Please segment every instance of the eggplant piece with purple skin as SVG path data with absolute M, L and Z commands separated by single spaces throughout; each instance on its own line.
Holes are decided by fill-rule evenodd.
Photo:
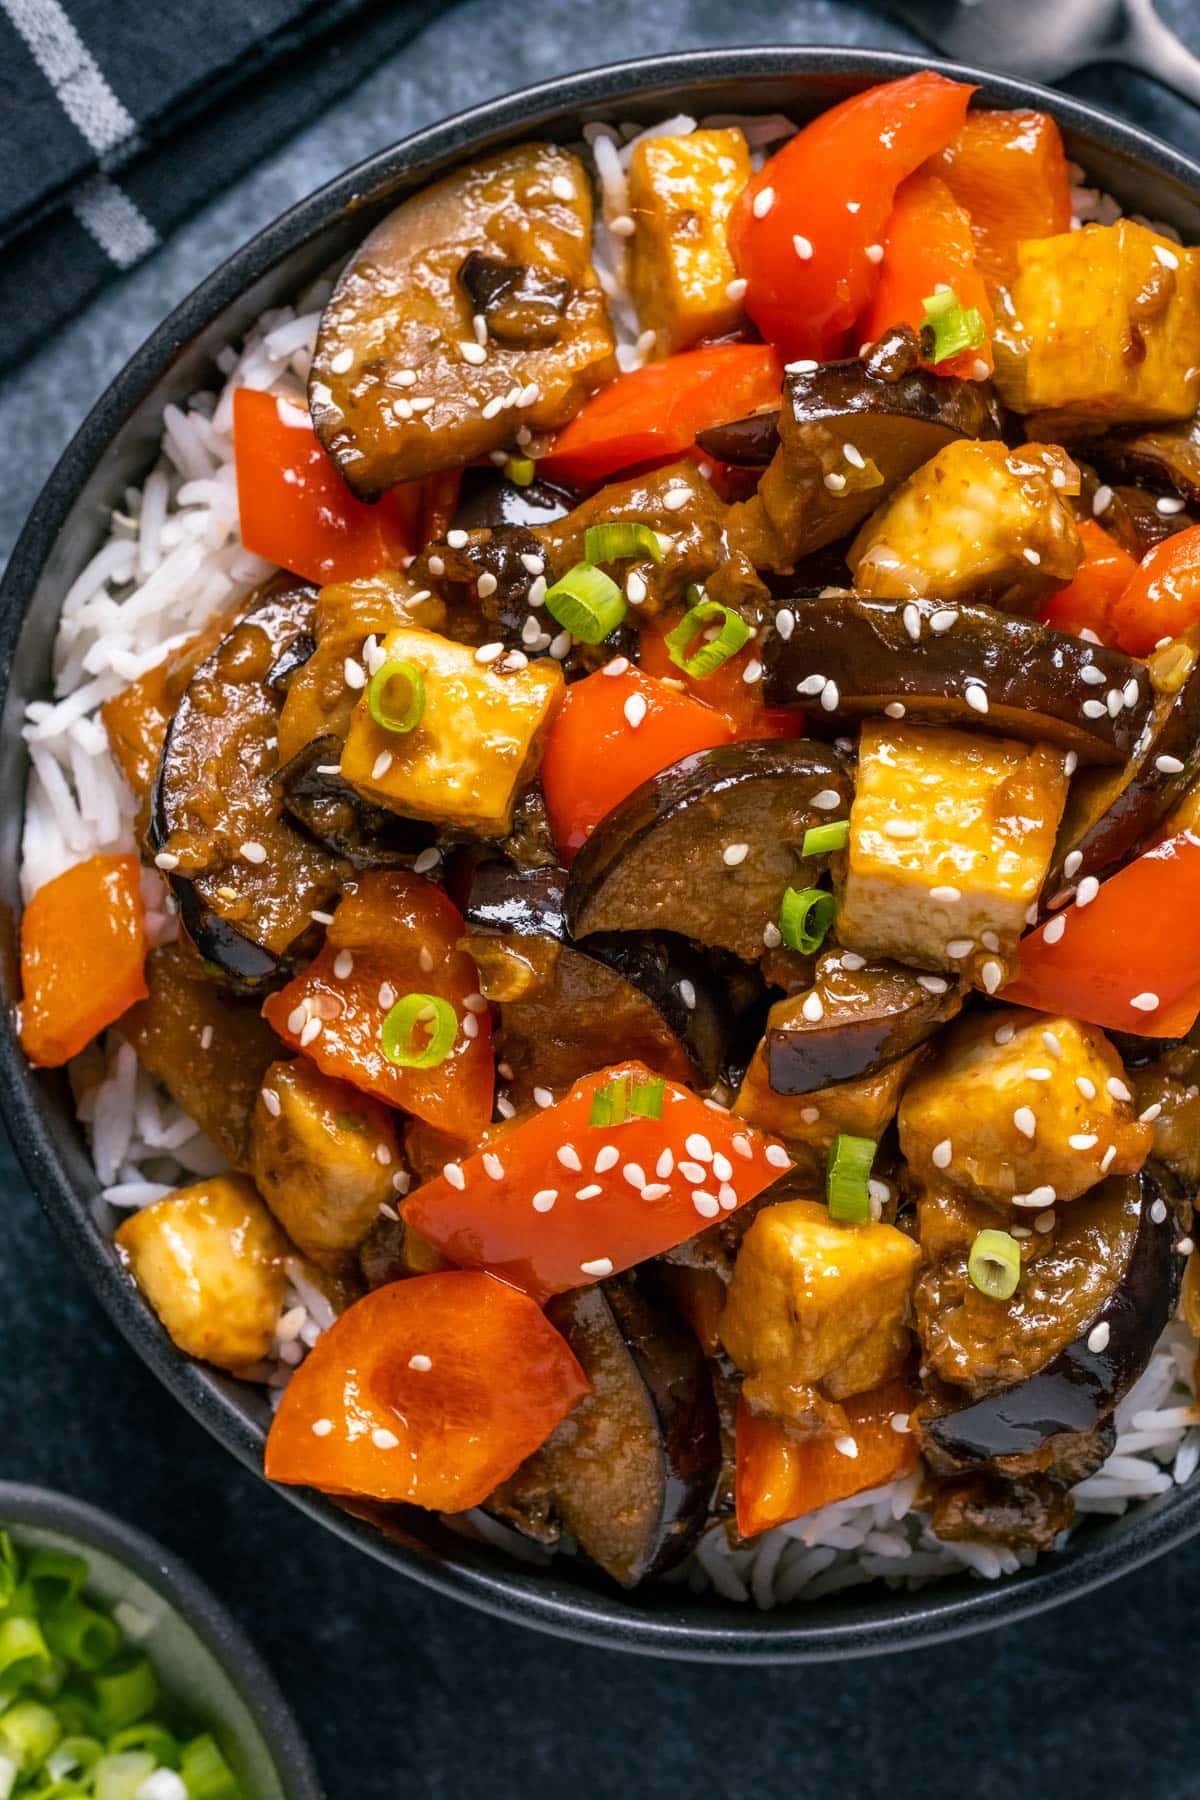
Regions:
M 336 735 L 329 735 L 309 741 L 280 771 L 277 778 L 287 812 L 316 840 L 334 854 L 345 859 L 357 869 L 411 867 L 415 858 L 436 843 L 439 829 L 429 821 L 407 819 L 364 798 L 337 773 L 343 742 Z
M 463 942 L 479 968 L 481 992 L 501 1010 L 496 1044 L 501 1059 L 512 1068 L 515 1095 L 528 1099 L 536 1085 L 560 1091 L 580 1076 L 621 1057 L 635 1057 L 669 1079 L 710 1085 L 721 1072 L 726 1045 L 726 1012 L 705 961 L 687 942 L 663 934 L 601 935 L 578 947 L 568 940 L 563 913 L 563 871 L 556 869 L 519 869 L 495 860 L 478 866 L 464 913 L 469 933 Z
M 1154 696 L 1146 666 L 1120 652 L 985 605 L 841 597 L 803 601 L 787 614 L 786 636 L 776 625 L 764 641 L 764 698 L 770 706 L 793 705 L 820 692 L 823 708 L 832 691 L 834 718 L 858 718 L 885 713 L 919 722 L 964 727 L 1075 751 L 1080 763 L 1125 764 L 1148 725 Z M 1121 702 L 1115 715 L 1105 701 L 1114 691 Z M 979 709 L 979 690 L 986 696 L 986 712 Z
M 1200 728 L 1200 626 L 1193 626 L 1182 636 L 1152 653 L 1146 662 L 1154 697 L 1152 710 L 1127 760 L 1115 770 L 1099 767 L 1083 770 L 1073 780 L 1059 829 L 1055 852 L 1043 891 L 1050 897 L 1090 876 L 1102 876 L 1134 852 L 1164 818 L 1195 776 Z
M 688 1553 L 704 1524 L 722 1460 L 718 1419 L 704 1358 L 691 1332 L 668 1311 L 654 1303 L 636 1274 L 554 1297 L 546 1315 L 566 1339 L 592 1384 L 592 1392 L 576 1405 L 547 1442 L 487 1501 L 488 1510 L 541 1542 L 554 1543 L 565 1529 L 593 1561 L 626 1588 L 664 1572 Z
M 578 502 L 579 497 L 571 491 L 542 480 L 535 480 L 523 486 L 507 479 L 498 469 L 477 467 L 464 470 L 453 527 L 467 531 L 513 527 L 532 528 L 566 516 Z
M 958 985 L 941 977 L 919 976 L 915 971 L 886 960 L 869 961 L 863 968 L 847 969 L 836 949 L 819 959 L 808 994 L 795 997 L 787 1023 L 769 1024 L 765 1035 L 769 1085 L 776 1094 L 797 1095 L 819 1091 L 837 1082 L 865 1076 L 903 1057 L 961 1011 L 962 995 Z M 822 1005 L 815 1021 L 803 1009 L 814 994 Z
M 1081 446 L 1086 455 L 1107 477 L 1116 482 L 1146 483 L 1168 489 L 1188 506 L 1200 508 L 1200 414 L 1182 423 L 1109 432 Z
M 1023 1313 L 1022 1288 L 1038 1280 L 1038 1260 L 1026 1265 L 1012 1302 L 994 1301 L 996 1343 L 1003 1339 L 1006 1355 L 1017 1353 L 1026 1319 L 1034 1355 L 1045 1341 L 1046 1312 L 1057 1337 L 1066 1325 L 1073 1335 L 1019 1380 L 942 1410 L 946 1389 L 938 1399 L 938 1410 L 918 1408 L 913 1421 L 924 1449 L 939 1469 L 989 1462 L 1023 1474 L 1011 1461 L 1045 1453 L 1055 1437 L 1089 1432 L 1109 1414 L 1143 1371 L 1177 1301 L 1184 1263 L 1176 1248 L 1182 1233 L 1168 1178 L 1151 1163 L 1136 1177 L 1117 1177 L 1060 1211 L 1056 1247 L 1046 1255 L 1060 1260 L 1062 1279 L 1053 1292 L 1034 1293 Z M 917 1312 L 926 1364 L 933 1360 L 922 1289 L 929 1271 L 918 1282 Z M 934 1368 L 934 1376 L 971 1361 L 971 1347 L 956 1333 L 947 1369 Z M 1070 1307 L 1072 1281 L 1084 1305 Z M 1105 1248 L 1100 1270 L 1093 1259 L 1097 1245 Z
M 149 841 L 178 904 L 181 924 L 212 972 L 242 989 L 258 989 L 280 975 L 314 942 L 313 911 L 323 909 L 337 894 L 349 867 L 289 820 L 277 779 L 276 737 L 283 696 L 270 680 L 291 645 L 311 632 L 316 590 L 281 577 L 270 582 L 188 682 L 169 725 L 151 798 Z
M 806 738 L 747 742 L 696 753 L 641 783 L 604 818 L 572 863 L 566 890 L 566 912 L 570 930 L 577 940 L 599 932 L 668 931 L 751 961 L 762 953 L 765 927 L 776 923 L 785 889 L 810 885 L 821 864 L 802 852 L 807 830 L 849 816 L 853 785 L 840 758 L 830 746 Z

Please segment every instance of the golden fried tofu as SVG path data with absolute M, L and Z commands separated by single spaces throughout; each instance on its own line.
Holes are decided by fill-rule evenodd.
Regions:
M 842 944 L 866 955 L 882 955 L 922 968 L 969 974 L 989 992 L 996 992 L 1046 876 L 1068 787 L 1064 754 L 1056 749 L 949 729 L 872 720 L 863 725 L 848 848 L 839 880 L 838 933 Z
M 923 1052 L 919 1047 L 874 1072 L 801 1095 L 780 1095 L 770 1088 L 765 1037 L 756 1049 L 747 1070 L 732 1110 L 760 1129 L 778 1135 L 793 1146 L 806 1145 L 819 1152 L 826 1152 L 839 1132 L 878 1140 L 894 1116 L 905 1085 Z M 791 1001 L 781 1001 L 771 1012 L 790 1006 Z
M 877 598 L 985 601 L 1010 611 L 1031 612 L 1043 598 L 1073 577 L 1083 554 L 1075 517 L 1066 495 L 1079 492 L 1079 469 L 1058 445 L 1026 444 L 1012 451 L 1003 443 L 959 439 L 947 445 L 916 471 L 864 522 L 847 555 L 856 591 Z
M 811 1417 L 809 1390 L 818 1387 L 831 1402 L 873 1388 L 899 1371 L 909 1350 L 908 1315 L 910 1294 L 920 1253 L 912 1239 L 890 1224 L 843 1225 L 831 1219 L 825 1206 L 810 1200 L 781 1201 L 760 1211 L 744 1237 L 736 1262 L 719 1330 L 726 1349 L 747 1377 L 744 1390 L 749 1404 L 784 1416 Z
M 416 727 L 403 733 L 385 729 L 371 715 L 368 688 L 354 708 L 340 766 L 342 777 L 365 797 L 404 815 L 457 827 L 487 837 L 507 834 L 518 787 L 536 771 L 543 738 L 565 689 L 560 665 L 548 657 L 505 672 L 501 662 L 481 663 L 471 647 L 413 626 L 389 632 L 381 645 L 387 662 L 407 662 L 421 672 L 425 704 Z
M 307 1057 L 275 1062 L 266 1072 L 254 1111 L 250 1139 L 250 1168 L 262 1196 L 294 1244 L 317 1265 L 334 1269 L 342 1267 L 373 1225 L 381 1204 L 393 1198 L 392 1178 L 401 1162 L 398 1140 L 389 1109 L 347 1083 L 323 1075 Z
M 1090 224 L 1078 231 L 1019 244 L 1019 271 L 1012 289 L 1012 319 L 997 336 L 995 381 L 1005 404 L 1020 413 L 1051 411 L 1058 419 L 1091 425 L 1190 419 L 1200 401 L 1200 256 L 1129 218 L 1108 226 Z
M 640 326 L 656 331 L 656 355 L 664 356 L 738 329 L 743 319 L 742 302 L 727 291 L 738 275 L 726 241 L 726 226 L 732 207 L 753 173 L 743 133 L 736 128 L 695 131 L 686 136 L 644 139 L 633 151 L 628 179 L 629 209 L 637 227 L 631 244 L 630 279 Z
M 1080 1197 L 1106 1175 L 1133 1174 L 1144 1163 L 1154 1139 L 1153 1125 L 1138 1120 L 1120 1057 L 1100 1029 L 1062 1017 L 1013 1008 L 968 1016 L 939 1038 L 936 1054 L 910 1082 L 901 1101 L 898 1121 L 902 1152 L 917 1179 L 932 1186 L 948 1186 L 1000 1205 L 1033 1195 L 1045 1207 Z
M 291 1248 L 252 1183 L 241 1175 L 218 1176 L 179 1191 L 128 1216 L 116 1231 L 115 1240 L 137 1284 L 177 1346 L 187 1354 L 235 1372 L 262 1360 L 270 1351 L 285 1292 L 284 1260 Z

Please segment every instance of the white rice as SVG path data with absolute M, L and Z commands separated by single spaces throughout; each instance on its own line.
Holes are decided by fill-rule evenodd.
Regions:
M 327 285 L 319 284 L 291 306 L 266 312 L 241 349 L 226 348 L 216 359 L 223 386 L 164 409 L 160 458 L 140 489 L 128 489 L 105 542 L 65 594 L 53 656 L 53 699 L 29 704 L 24 731 L 31 758 L 22 849 L 21 885 L 24 898 L 68 867 L 95 854 L 135 851 L 135 802 L 109 751 L 98 708 L 273 571 L 240 544 L 232 437 L 232 394 L 244 386 L 302 398 Z M 674 1580 L 763 1608 L 820 1597 L 874 1581 L 906 1589 L 965 1570 L 986 1581 L 1015 1571 L 1036 1558 L 983 1543 L 942 1543 L 914 1504 L 920 1477 L 915 1475 L 839 1502 L 733 1549 L 723 1526 L 712 1527 Z M 221 1153 L 139 1065 L 131 1047 L 112 1031 L 74 1060 L 68 1072 L 97 1175 L 96 1215 L 107 1229 L 123 1214 L 156 1201 L 184 1181 L 216 1173 L 225 1165 Z M 1166 1331 L 1141 1379 L 1117 1410 L 1118 1439 L 1104 1468 L 1075 1489 L 1077 1514 L 1114 1514 L 1190 1479 L 1200 1463 L 1200 1418 L 1195 1385 L 1195 1340 L 1176 1322 Z M 648 136 L 687 135 L 697 122 L 681 114 L 650 129 L 596 122 L 583 129 L 599 195 L 594 259 L 617 326 L 621 367 L 638 368 L 653 352 L 652 334 L 640 333 L 626 281 L 629 162 L 636 144 Z M 299 1259 L 289 1260 L 287 1289 L 270 1358 L 250 1374 L 277 1391 L 334 1316 L 330 1302 Z M 797 128 L 783 116 L 715 115 L 700 121 L 704 127 L 741 126 L 756 166 Z M 545 1562 L 545 1552 L 478 1512 L 450 1523 L 530 1562 Z M 155 870 L 142 872 L 149 942 L 166 943 L 177 931 L 170 900 Z M 1116 219 L 1121 208 L 1072 169 L 1076 224 Z

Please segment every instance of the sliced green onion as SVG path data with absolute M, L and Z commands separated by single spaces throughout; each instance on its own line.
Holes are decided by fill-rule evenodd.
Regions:
M 662 1119 L 665 1084 L 661 1077 L 642 1081 L 627 1076 L 614 1078 L 594 1094 L 589 1115 L 589 1125 L 603 1127 L 617 1126 L 632 1118 Z
M 833 895 L 825 890 L 813 887 L 798 891 L 790 887 L 785 892 L 779 911 L 779 929 L 784 942 L 789 948 L 805 954 L 811 954 L 819 949 L 834 919 L 836 908 Z
M 508 479 L 518 486 L 528 486 L 534 481 L 536 470 L 534 461 L 529 458 L 509 455 L 505 467 L 505 473 Z
M 877 1146 L 874 1140 L 840 1132 L 835 1138 L 828 1155 L 826 1185 L 828 1209 L 831 1217 L 849 1223 L 860 1224 L 870 1221 L 869 1177 Z
M 1007 1300 L 1015 1291 L 1019 1281 L 1021 1266 L 1020 1245 L 1007 1231 L 986 1228 L 976 1236 L 969 1252 L 968 1271 L 971 1281 L 980 1292 L 994 1299 Z
M 97 1739 L 85 1734 L 69 1734 L 61 1739 L 57 1747 L 46 1760 L 46 1773 L 56 1780 L 86 1772 L 91 1769 L 104 1753 L 104 1745 Z
M 146 1657 L 126 1652 L 93 1677 L 97 1723 L 106 1735 L 141 1719 L 153 1709 L 159 1697 L 159 1689 L 152 1665 Z
M 36 1606 L 39 1611 L 54 1607 L 79 1595 L 87 1579 L 87 1562 L 81 1557 L 53 1549 L 37 1549 L 30 1555 L 26 1571 L 26 1579 L 32 1589 Z
M 111 1735 L 106 1747 L 109 1752 L 145 1751 L 153 1756 L 156 1767 L 166 1766 L 176 1770 L 179 1766 L 181 1748 L 177 1738 L 162 1725 L 146 1720 L 127 1726 Z
M 627 521 L 613 521 L 587 527 L 585 533 L 585 558 L 589 564 L 602 564 L 647 555 L 657 564 L 662 562 L 663 550 L 657 533 L 649 525 Z
M 241 1800 L 241 1791 L 229 1765 L 210 1733 L 205 1733 L 184 1746 L 180 1766 L 180 1773 L 188 1792 L 189 1800 Z
M 665 644 L 672 662 L 693 678 L 703 678 L 715 672 L 749 640 L 752 631 L 745 620 L 732 609 L 716 601 L 702 598 L 690 608 L 678 625 L 665 637 Z M 723 621 L 716 637 L 704 643 L 691 654 L 689 649 L 705 625 L 719 618 Z
M 91 1770 L 92 1790 L 96 1800 L 136 1800 L 138 1790 L 154 1771 L 155 1765 L 152 1757 L 145 1752 L 128 1752 L 115 1755 L 104 1755 Z
M 802 856 L 807 857 L 842 850 L 848 845 L 850 826 L 848 819 L 836 821 L 807 829 L 802 844 Z
M 452 1051 L 458 1032 L 458 1017 L 452 1005 L 441 997 L 417 992 L 406 995 L 394 1004 L 384 1019 L 381 1030 L 382 1048 L 389 1061 L 400 1067 L 424 1069 L 440 1065 Z
M 421 670 L 409 661 L 393 660 L 384 663 L 371 678 L 366 691 L 367 707 L 372 718 L 382 729 L 395 733 L 409 733 L 420 722 L 425 706 L 424 678 Z M 398 705 L 389 691 L 394 683 L 404 683 L 404 690 Z
M 16 1551 L 8 1532 L 0 1532 L 0 1614 L 7 1610 L 18 1585 L 19 1573 Z
M 585 561 L 576 565 L 548 590 L 545 597 L 545 606 L 557 623 L 579 641 L 591 645 L 600 644 L 623 620 L 627 610 L 626 602 L 617 584 L 601 570 Z
M 922 338 L 927 335 L 931 344 L 928 360 L 936 366 L 965 351 L 977 349 L 984 344 L 986 333 L 983 319 L 978 307 L 964 308 L 953 289 L 947 288 L 923 299 L 925 312 L 921 327 Z
M 8 1708 L 0 1718 L 0 1750 L 12 1758 L 26 1774 L 35 1771 L 54 1750 L 62 1735 L 62 1729 L 55 1714 L 49 1707 L 32 1700 L 21 1700 Z
M 19 1686 L 28 1683 L 49 1672 L 53 1666 L 53 1659 L 42 1630 L 34 1619 L 22 1616 L 13 1616 L 0 1621 L 0 1676 L 6 1685 Z
M 121 1634 L 114 1621 L 79 1599 L 61 1605 L 44 1620 L 44 1630 L 51 1649 L 70 1663 L 84 1670 L 96 1670 L 107 1664 L 120 1648 Z

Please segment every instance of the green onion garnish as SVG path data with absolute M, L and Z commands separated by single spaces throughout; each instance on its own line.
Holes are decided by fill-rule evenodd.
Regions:
M 7 1756 L 25 1773 L 33 1773 L 55 1749 L 62 1735 L 62 1730 L 54 1711 L 35 1700 L 23 1699 L 15 1702 L 0 1717 L 0 1752 Z
M 627 1076 L 615 1078 L 594 1094 L 589 1116 L 589 1125 L 603 1127 L 617 1126 L 632 1118 L 662 1119 L 665 1083 L 660 1077 L 642 1081 Z
M 807 857 L 842 850 L 848 845 L 850 828 L 849 820 L 841 820 L 806 829 L 802 845 L 802 856 Z
M 586 561 L 576 565 L 548 590 L 545 597 L 545 606 L 557 623 L 579 641 L 591 645 L 600 644 L 623 620 L 627 610 L 626 602 L 617 584 L 601 570 Z
M 505 467 L 505 473 L 508 479 L 518 486 L 528 486 L 534 481 L 536 471 L 535 464 L 531 458 L 519 457 L 509 455 Z
M 140 1720 L 153 1709 L 159 1698 L 159 1689 L 152 1665 L 145 1656 L 122 1652 L 107 1668 L 95 1672 L 93 1679 L 97 1724 L 107 1734 Z
M 995 1229 L 984 1229 L 975 1238 L 968 1256 L 968 1273 L 973 1284 L 982 1293 L 997 1300 L 1007 1300 L 1015 1291 L 1020 1277 L 1021 1256 L 1019 1243 L 1006 1231 Z
M 120 1631 L 111 1618 L 97 1611 L 81 1600 L 77 1599 L 61 1604 L 45 1618 L 44 1628 L 47 1641 L 54 1654 L 81 1668 L 93 1670 L 103 1667 L 117 1654 L 121 1639 Z
M 833 921 L 836 909 L 833 895 L 825 890 L 813 887 L 798 891 L 790 887 L 785 892 L 780 908 L 779 929 L 785 944 L 792 949 L 807 955 L 819 949 Z
M 0 1620 L 0 1682 L 6 1692 L 48 1675 L 52 1671 L 53 1659 L 42 1630 L 33 1618 L 17 1615 Z
M 382 1049 L 390 1061 L 400 1067 L 423 1069 L 440 1065 L 452 1051 L 458 1032 L 458 1017 L 452 1005 L 441 997 L 415 992 L 406 995 L 394 1004 L 384 1019 L 381 1030 Z
M 986 334 L 983 318 L 978 308 L 964 308 L 952 289 L 947 288 L 923 299 L 925 312 L 921 327 L 922 338 L 928 334 L 931 345 L 928 360 L 936 366 L 965 351 L 977 349 L 983 345 Z
M 689 610 L 680 622 L 664 639 L 671 661 L 688 675 L 698 679 L 709 676 L 722 666 L 749 640 L 752 631 L 743 618 L 732 609 L 716 601 L 701 597 Z M 719 618 L 722 622 L 718 634 L 691 653 L 691 646 L 706 624 Z
M 87 1577 L 87 1565 L 84 1558 L 49 1548 L 34 1551 L 30 1556 L 25 1577 L 31 1588 L 35 1605 L 39 1611 L 73 1598 L 81 1592 Z
M 661 563 L 663 556 L 662 546 L 657 533 L 646 524 L 626 521 L 613 521 L 587 527 L 585 533 L 585 557 L 589 564 L 602 564 L 647 555 L 656 563 Z
M 367 707 L 372 718 L 382 729 L 395 733 L 409 733 L 420 721 L 425 705 L 424 681 L 421 670 L 410 661 L 394 660 L 383 663 L 371 679 L 366 690 Z
M 828 1155 L 826 1187 L 828 1208 L 831 1217 L 849 1223 L 860 1224 L 870 1221 L 869 1177 L 876 1150 L 876 1142 L 868 1138 L 839 1133 L 835 1138 Z
M 180 1766 L 180 1772 L 188 1792 L 189 1800 L 241 1800 L 241 1793 L 233 1774 L 211 1735 L 206 1732 L 184 1746 Z

